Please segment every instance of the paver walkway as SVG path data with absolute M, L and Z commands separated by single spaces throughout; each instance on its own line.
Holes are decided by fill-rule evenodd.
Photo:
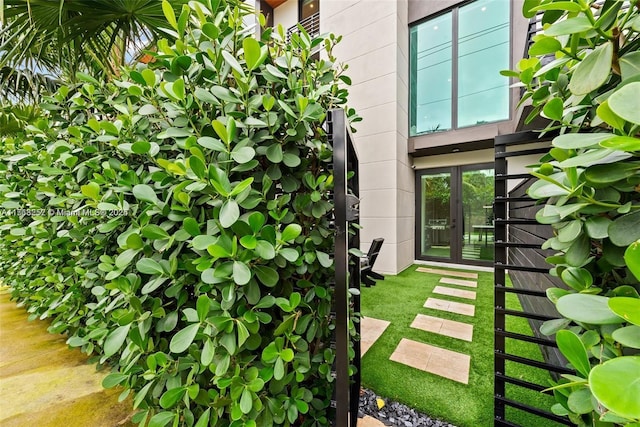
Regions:
M 450 276 L 471 279 L 477 279 L 479 274 L 474 272 L 460 271 L 446 270 L 438 269 L 423 267 L 419 267 L 415 270 L 419 272 L 437 274 L 446 276 Z
M 451 296 L 474 300 L 476 299 L 476 292 L 474 291 L 464 290 L 453 288 L 441 286 L 436 286 L 433 291 L 433 292 L 438 294 Z
M 440 299 L 438 298 L 429 297 L 425 303 L 423 307 L 444 311 L 471 316 L 475 316 L 475 306 L 470 304 L 463 303 Z
M 360 342 L 361 348 L 361 355 L 364 355 L 368 350 L 382 334 L 391 323 L 388 321 L 367 317 L 362 317 L 360 321 L 361 323 L 361 338 Z
M 468 384 L 468 378 L 470 366 L 470 356 L 449 350 L 403 338 L 389 359 L 409 366 L 466 384 Z
M 469 355 L 424 343 L 402 338 L 389 360 L 401 363 L 443 377 L 468 385 L 471 358 Z M 433 293 L 455 298 L 463 298 L 474 302 L 467 303 L 429 296 L 423 307 L 429 309 L 463 315 L 467 317 L 475 317 L 475 310 L 476 290 L 460 289 L 453 287 L 436 285 L 433 289 Z M 473 338 L 473 325 L 462 321 L 458 321 L 417 313 L 410 327 L 433 333 L 470 342 Z M 415 271 L 442 276 L 439 283 L 477 289 L 478 272 L 448 270 L 422 267 L 418 267 Z
M 64 336 L 47 333 L 48 322 L 42 321 L 28 321 L 26 311 L 9 300 L 8 291 L 0 291 L 0 396 L 0 426 L 5 427 L 117 427 L 134 426 L 129 420 L 133 407 L 130 400 L 118 404 L 118 396 L 121 391 L 116 389 L 106 390 L 100 385 L 107 371 L 97 373 L 95 366 L 87 364 L 87 357 L 78 350 L 68 348 Z
M 471 342 L 473 334 L 473 325 L 465 323 L 421 314 L 418 314 L 410 326 L 413 328 L 420 329 L 425 331 L 447 336 Z
M 476 281 L 468 280 L 464 280 L 453 278 L 447 277 L 443 277 L 440 279 L 440 283 L 446 284 L 450 284 L 475 288 L 477 287 L 477 283 Z

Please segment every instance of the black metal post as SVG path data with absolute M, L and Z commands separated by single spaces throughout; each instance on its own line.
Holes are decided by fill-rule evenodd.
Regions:
M 497 291 L 497 287 L 505 287 L 505 266 L 507 262 L 507 248 L 498 244 L 507 241 L 507 225 L 498 221 L 507 218 L 507 203 L 503 200 L 507 195 L 507 179 L 495 179 L 495 220 L 495 230 L 494 283 L 495 290 L 494 295 L 494 349 L 496 356 L 505 351 L 505 337 L 498 332 L 505 331 L 505 315 L 500 311 L 506 309 L 505 293 Z M 505 383 L 500 376 L 505 374 L 505 360 L 500 357 L 494 357 L 494 418 L 497 423 L 505 419 L 505 406 L 501 398 L 505 397 Z M 505 156 L 506 146 L 500 144 L 495 140 L 495 174 L 496 178 L 507 176 L 507 161 Z
M 335 284 L 334 297 L 336 354 L 335 365 L 335 399 L 336 411 L 334 426 L 339 427 L 348 427 L 355 424 L 357 413 L 357 397 L 355 405 L 356 413 L 354 414 L 352 408 L 353 400 L 351 395 L 354 391 L 349 378 L 349 346 L 350 342 L 349 327 L 350 320 L 349 305 L 349 287 L 350 282 L 349 267 L 349 221 L 357 220 L 357 214 L 354 215 L 353 206 L 357 202 L 357 198 L 350 196 L 348 178 L 349 166 L 357 168 L 357 158 L 353 158 L 355 154 L 347 127 L 348 124 L 344 110 L 330 110 L 328 114 L 329 132 L 333 150 L 334 195 L 335 241 L 334 259 L 335 267 Z M 359 262 L 357 269 L 352 271 L 359 281 Z M 355 304 L 359 310 L 359 301 Z M 354 362 L 360 362 L 358 357 Z M 359 370 L 359 363 L 355 367 Z

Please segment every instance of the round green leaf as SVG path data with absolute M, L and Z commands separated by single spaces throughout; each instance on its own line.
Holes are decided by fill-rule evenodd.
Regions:
M 613 221 L 609 227 L 608 232 L 611 242 L 617 246 L 624 247 L 631 245 L 635 241 L 640 239 L 640 211 L 633 211 L 633 212 L 620 216 Z
M 629 326 L 617 329 L 612 333 L 612 338 L 616 341 L 625 346 L 636 349 L 640 349 L 640 326 L 634 325 Z
M 118 351 L 125 341 L 130 329 L 131 323 L 123 326 L 120 326 L 111 332 L 107 337 L 104 343 L 103 349 L 105 357 L 109 357 L 113 355 Z
M 544 55 L 554 53 L 562 48 L 561 43 L 556 39 L 552 37 L 543 37 L 533 43 L 529 49 L 529 55 L 533 57 L 534 56 Z M 559 104 L 562 105 L 562 100 Z
M 188 164 L 191 169 L 198 178 L 202 179 L 207 176 L 206 167 L 203 161 L 199 157 L 195 156 L 188 157 Z
M 569 286 L 577 291 L 581 291 L 590 287 L 593 283 L 593 278 L 590 272 L 583 268 L 569 267 L 562 271 L 561 276 L 562 280 Z
M 579 15 L 579 16 L 560 21 L 555 23 L 548 28 L 544 30 L 544 34 L 548 36 L 557 36 L 578 33 L 590 30 L 593 26 L 589 20 L 587 16 Z
M 130 264 L 134 257 L 138 254 L 139 250 L 135 249 L 127 249 L 119 255 L 118 256 L 115 261 L 115 266 L 119 269 L 123 269 Z
M 179 415 L 176 413 L 166 411 L 158 413 L 151 418 L 147 427 L 164 427 L 170 422 L 175 419 Z
M 251 410 L 253 406 L 253 397 L 252 392 L 245 388 L 242 393 L 240 399 L 240 408 L 243 414 L 248 414 Z
M 600 143 L 601 146 L 606 148 L 623 151 L 631 152 L 636 151 L 640 151 L 640 138 L 637 138 L 625 136 L 615 136 L 605 140 Z M 633 167 L 634 165 L 637 170 L 637 166 L 634 162 Z M 620 164 L 616 164 L 616 166 L 621 166 Z
M 244 164 L 250 161 L 254 158 L 255 154 L 255 150 L 253 148 L 244 146 L 246 147 L 241 147 L 237 149 L 234 149 L 231 153 L 232 158 L 239 164 Z
M 250 71 L 260 65 L 261 53 L 261 49 L 259 44 L 256 38 L 248 37 L 243 40 L 243 46 L 245 61 Z M 246 414 L 247 412 L 242 411 Z
M 141 258 L 136 264 L 136 268 L 140 273 L 153 275 L 158 274 L 164 274 L 164 271 L 158 262 L 150 258 Z
M 163 239 L 167 239 L 171 236 L 161 227 L 154 224 L 149 224 L 142 228 L 141 232 L 144 237 L 154 240 Z
M 212 341 L 211 339 L 207 338 L 203 347 L 202 353 L 201 356 L 201 361 L 202 365 L 207 366 L 208 366 L 212 363 L 215 353 L 215 346 Z
M 586 219 L 584 226 L 588 236 L 594 239 L 602 239 L 608 237 L 608 228 L 612 221 L 608 218 L 601 216 L 591 216 Z
M 81 187 L 81 193 L 87 197 L 91 198 L 93 200 L 99 200 L 100 196 L 100 188 L 98 184 L 94 182 L 91 182 L 87 184 L 82 186 Z
M 613 93 L 608 99 L 609 106 L 613 112 L 623 119 L 636 124 L 640 124 L 640 82 L 633 82 L 623 86 Z
M 244 285 L 250 281 L 251 277 L 251 271 L 245 263 L 237 261 L 234 261 L 233 266 L 233 279 L 236 284 L 240 285 Z
M 563 117 L 564 113 L 563 100 L 560 98 L 556 97 L 547 102 L 543 108 L 543 114 L 548 118 L 552 120 L 561 121 Z M 554 39 L 550 39 L 555 41 L 559 44 L 561 44 Z M 535 43 L 532 47 L 535 47 Z M 555 48 L 553 51 L 555 52 Z
M 594 367 L 589 376 L 589 383 L 593 394 L 599 402 L 608 409 L 619 415 L 632 419 L 640 419 L 640 378 L 640 356 L 626 356 L 615 358 L 607 361 L 600 365 Z
M 206 250 L 211 245 L 216 244 L 218 238 L 214 236 L 204 235 L 199 235 L 193 238 L 192 243 L 193 247 L 197 250 Z
M 589 389 L 585 387 L 572 392 L 569 396 L 567 403 L 568 406 L 571 411 L 578 414 L 586 414 L 592 412 L 594 409 L 592 401 L 592 395 Z
M 124 374 L 115 373 L 111 373 L 104 378 L 102 382 L 103 387 L 108 389 L 120 384 L 124 381 L 129 378 L 129 376 Z
M 290 224 L 285 227 L 285 228 L 282 233 L 281 240 L 287 242 L 293 240 L 298 237 L 301 233 L 302 232 L 302 228 L 300 225 L 296 224 Z
M 540 329 L 540 333 L 548 336 L 552 335 L 565 328 L 570 324 L 571 320 L 569 319 L 555 319 L 546 321 L 541 325 Z
M 240 212 L 238 204 L 235 200 L 227 200 L 223 205 L 220 211 L 220 223 L 224 228 L 228 228 L 232 226 L 238 220 L 240 216 Z
M 283 154 L 282 147 L 279 143 L 276 143 L 271 145 L 267 148 L 266 153 L 267 159 L 271 162 L 275 163 L 279 163 L 282 162 L 283 158 Z
M 278 272 L 270 267 L 257 265 L 254 269 L 258 278 L 261 282 L 267 286 L 271 287 L 275 286 L 278 282 L 279 278 Z
M 148 185 L 144 184 L 138 184 L 133 187 L 133 193 L 134 197 L 139 200 L 144 201 L 151 203 L 157 203 L 158 199 L 156 194 L 152 187 Z
M 241 237 L 239 241 L 242 246 L 248 249 L 255 249 L 257 245 L 257 238 L 253 235 L 244 235 L 246 236 Z
M 215 24 L 208 22 L 202 25 L 202 31 L 205 35 L 211 39 L 217 39 L 217 38 L 219 34 L 219 30 L 218 28 Z
M 161 407 L 165 409 L 169 408 L 175 405 L 184 395 L 186 391 L 185 387 L 178 387 L 166 391 L 161 397 L 159 401 Z
M 575 95 L 585 95 L 597 89 L 605 83 L 611 72 L 611 63 L 613 55 L 613 44 L 610 42 L 606 42 L 593 50 L 579 63 L 575 69 L 568 86 L 569 90 Z M 611 97 L 609 101 L 613 111 L 620 116 L 624 118 L 611 104 Z
M 183 226 L 184 230 L 188 232 L 191 236 L 195 237 L 200 235 L 200 228 L 199 224 L 195 219 L 191 217 L 188 217 L 183 220 Z
M 613 297 L 608 300 L 608 307 L 617 315 L 626 321 L 638 326 L 640 326 L 640 299 L 628 297 Z
M 589 374 L 591 367 L 588 354 L 583 343 L 577 335 L 571 331 L 567 330 L 561 330 L 556 333 L 556 341 L 561 352 L 573 366 L 576 371 L 586 378 Z
M 184 352 L 191 344 L 195 338 L 198 332 L 200 325 L 199 323 L 194 323 L 184 328 L 176 333 L 171 339 L 169 348 L 172 353 L 177 354 Z
M 635 242 L 631 243 L 625 251 L 624 258 L 626 265 L 636 278 L 638 280 L 640 280 L 640 240 L 636 240 Z
M 608 324 L 617 324 L 622 323 L 622 319 L 609 309 L 608 303 L 609 298 L 597 295 L 581 294 L 569 294 L 559 298 L 556 304 L 556 308 L 561 315 L 572 320 L 589 324 L 601 325 Z

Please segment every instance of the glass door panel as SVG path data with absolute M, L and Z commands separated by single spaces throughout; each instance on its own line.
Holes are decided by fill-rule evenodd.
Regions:
M 494 253 L 494 224 L 493 211 L 494 189 L 494 171 L 491 167 L 486 169 L 462 170 L 462 212 L 463 234 L 462 259 L 471 260 L 492 261 Z
M 421 232 L 420 241 L 422 256 L 448 259 L 452 257 L 451 244 L 451 173 L 447 172 L 442 173 L 424 174 L 420 176 L 421 195 L 420 198 L 421 224 L 420 228 Z

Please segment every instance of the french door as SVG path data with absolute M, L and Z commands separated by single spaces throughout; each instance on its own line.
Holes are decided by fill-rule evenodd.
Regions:
M 424 260 L 444 261 L 467 264 L 487 265 L 493 262 L 494 235 L 493 214 L 494 184 L 494 174 L 493 163 L 480 164 L 421 170 L 416 173 L 416 258 Z

